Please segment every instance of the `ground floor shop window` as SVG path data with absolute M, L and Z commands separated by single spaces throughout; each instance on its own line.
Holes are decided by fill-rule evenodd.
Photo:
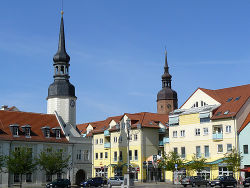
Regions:
M 228 168 L 226 167 L 219 167 L 219 176 L 233 176 L 233 172 L 228 170 Z
M 51 182 L 52 180 L 52 175 L 46 174 L 46 182 Z
M 116 167 L 114 171 L 116 177 L 117 176 L 123 176 L 122 171 L 123 168 L 121 167 Z
M 14 174 L 14 182 L 20 182 L 20 175 L 18 174 Z
M 32 175 L 33 174 L 30 173 L 26 174 L 26 182 L 32 182 Z
M 61 179 L 62 178 L 62 174 L 61 173 L 57 173 L 57 179 Z
M 98 177 L 106 177 L 107 179 L 108 175 L 108 168 L 104 168 L 102 167 L 100 168 L 95 168 L 95 176 Z
M 209 180 L 210 178 L 210 168 L 209 167 L 205 167 L 201 172 L 197 172 L 197 176 L 202 176 L 204 179 Z

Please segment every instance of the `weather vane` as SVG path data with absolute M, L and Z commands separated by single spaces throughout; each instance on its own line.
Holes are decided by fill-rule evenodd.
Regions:
M 64 13 L 63 8 L 63 0 L 61 2 L 61 15 L 63 16 Z

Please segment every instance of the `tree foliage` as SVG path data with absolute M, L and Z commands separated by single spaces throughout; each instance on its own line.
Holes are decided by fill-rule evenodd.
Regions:
M 37 161 L 41 168 L 49 175 L 53 175 L 59 173 L 63 173 L 63 170 L 68 167 L 68 163 L 70 156 L 64 156 L 62 151 L 54 151 L 51 149 L 48 150 L 50 151 L 45 151 L 45 150 L 40 153 L 38 158 Z
M 241 160 L 242 162 L 243 157 L 240 152 L 239 152 L 234 148 L 233 147 L 232 152 L 228 153 L 227 152 L 224 156 L 225 158 L 223 162 L 225 162 L 227 164 L 227 168 L 231 171 L 233 171 L 234 176 L 236 171 L 237 172 L 238 172 L 240 168 Z
M 22 186 L 22 175 L 30 173 L 36 168 L 36 162 L 32 157 L 32 151 L 30 148 L 24 147 L 20 147 L 15 150 L 16 151 L 11 151 L 10 155 L 6 157 L 6 166 L 9 172 L 15 174 L 19 174 L 20 176 L 21 181 L 20 182 L 20 186 Z
M 176 168 L 175 169 L 175 164 L 177 164 L 178 168 L 181 168 L 183 165 L 183 161 L 178 154 L 172 151 L 167 154 L 166 153 L 162 155 L 164 156 L 162 158 L 158 163 L 159 167 L 165 170 L 174 172 Z
M 3 170 L 4 165 L 5 167 L 5 157 L 1 155 L 0 156 L 0 174 Z
M 190 162 L 186 164 L 186 167 L 191 170 L 196 170 L 194 171 L 200 172 L 205 168 L 206 164 L 206 158 L 202 157 L 203 158 L 198 158 L 195 154 L 192 158 L 192 162 L 191 160 Z

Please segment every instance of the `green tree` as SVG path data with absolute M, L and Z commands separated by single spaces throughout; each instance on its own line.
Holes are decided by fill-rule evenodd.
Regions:
M 1 155 L 0 156 L 0 173 L 1 173 L 5 164 L 5 157 Z
M 40 167 L 49 175 L 53 175 L 59 173 L 63 173 L 63 170 L 68 167 L 68 163 L 70 158 L 69 154 L 68 156 L 63 155 L 63 152 L 61 151 L 53 151 L 50 147 L 46 152 L 45 150 L 40 153 L 38 158 L 37 161 Z
M 183 161 L 178 154 L 172 151 L 171 152 L 163 154 L 163 155 L 162 159 L 158 161 L 158 163 L 159 167 L 163 169 L 163 170 L 172 171 L 173 175 L 173 179 L 174 177 L 174 172 L 176 169 L 175 167 L 176 163 L 178 168 L 184 167 L 183 166 Z
M 227 168 L 231 171 L 233 171 L 233 175 L 235 176 L 235 173 L 239 171 L 241 162 L 243 158 L 243 157 L 240 152 L 239 152 L 234 148 L 233 147 L 232 152 L 228 153 L 227 152 L 224 156 L 224 160 L 223 162 L 227 164 Z
M 185 165 L 189 170 L 194 170 L 198 172 L 200 172 L 205 168 L 206 164 L 206 158 L 202 157 L 203 158 L 198 158 L 195 154 L 192 158 L 192 161 L 191 161 Z
M 25 174 L 33 173 L 32 172 L 36 167 L 36 162 L 32 157 L 32 152 L 31 148 L 24 147 L 20 147 L 15 150 L 16 151 L 11 151 L 10 155 L 6 157 L 6 166 L 9 172 L 13 174 L 19 174 L 20 176 L 20 187 L 22 187 L 22 176 Z

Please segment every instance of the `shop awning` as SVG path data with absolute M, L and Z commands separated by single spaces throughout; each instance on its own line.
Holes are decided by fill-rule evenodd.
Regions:
M 226 160 L 228 158 L 220 158 L 222 159 L 218 159 L 214 161 L 208 162 L 205 163 L 211 165 L 219 164 Z
M 245 172 L 250 172 L 250 167 L 247 167 L 245 168 L 239 170 Z
M 131 164 L 130 162 L 129 166 L 132 167 L 137 167 L 139 166 L 135 164 Z M 128 166 L 128 163 L 125 163 L 121 165 L 121 167 L 126 166 Z
M 107 167 L 111 166 L 112 167 L 118 167 L 118 165 L 116 164 L 111 164 L 107 165 Z

